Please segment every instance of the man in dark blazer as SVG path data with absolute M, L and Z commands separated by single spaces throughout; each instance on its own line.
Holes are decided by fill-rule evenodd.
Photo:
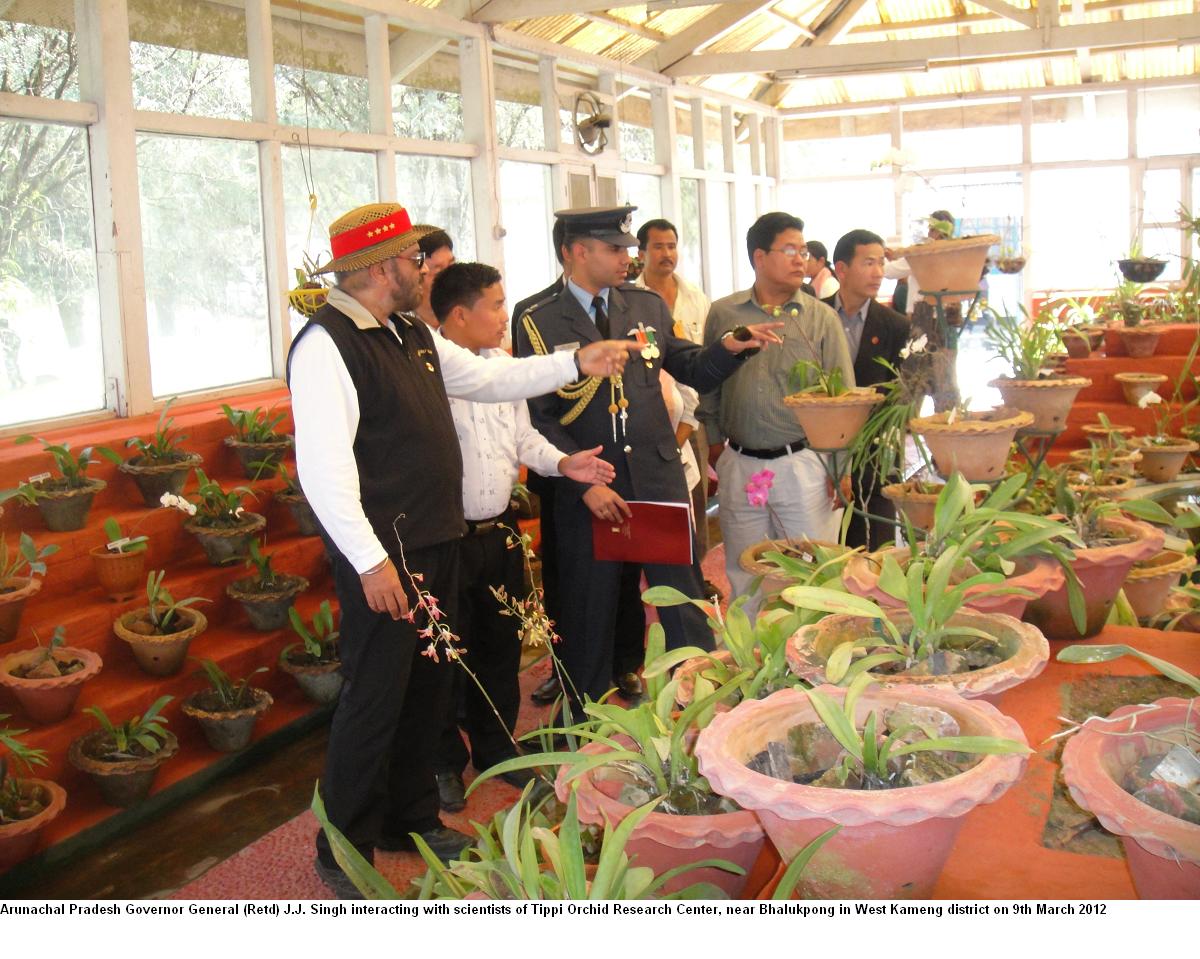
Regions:
M 875 300 L 884 277 L 885 254 L 883 241 L 878 235 L 864 229 L 855 229 L 841 237 L 834 249 L 834 271 L 840 286 L 838 292 L 824 301 L 838 312 L 854 362 L 855 384 L 860 387 L 877 385 L 891 379 L 891 374 L 876 360 L 881 357 L 897 368 L 901 363 L 900 353 L 911 336 L 907 318 Z M 899 479 L 894 477 L 881 478 L 872 473 L 853 477 L 855 504 L 875 516 L 894 517 L 894 505 L 880 494 L 882 486 Z M 866 546 L 874 550 L 894 540 L 894 526 L 878 522 L 867 523 L 863 516 L 855 513 L 849 524 L 846 541 L 849 546 Z
M 555 213 L 565 230 L 561 247 L 567 280 L 564 289 L 520 317 L 513 350 L 519 356 L 573 349 L 609 335 L 620 338 L 641 334 L 647 344 L 640 357 L 634 355 L 618 388 L 613 380 L 593 378 L 529 401 L 534 427 L 564 452 L 603 445 L 603 458 L 615 466 L 616 478 L 608 488 L 557 480 L 555 494 L 562 643 L 558 652 L 571 683 L 563 683 L 568 693 L 598 699 L 610 688 L 621 564 L 593 559 L 592 518 L 619 524 L 630 514 L 626 499 L 686 503 L 689 499 L 682 463 L 664 401 L 658 370 L 664 368 L 678 380 L 702 392 L 716 387 L 737 369 L 746 351 L 779 342 L 773 322 L 747 326 L 706 348 L 672 335 L 672 318 L 663 300 L 656 294 L 624 282 L 629 260 L 628 248 L 638 243 L 628 230 L 633 207 L 568 210 Z M 660 608 L 668 649 L 690 644 L 712 649 L 713 637 L 702 613 L 692 605 Z M 651 585 L 670 585 L 695 598 L 704 597 L 698 559 L 687 565 L 645 564 L 642 569 Z

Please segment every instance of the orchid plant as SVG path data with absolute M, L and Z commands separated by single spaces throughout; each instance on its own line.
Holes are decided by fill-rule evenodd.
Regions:
M 198 484 L 194 500 L 168 492 L 163 494 L 160 501 L 164 507 L 177 509 L 194 518 L 196 525 L 208 528 L 234 528 L 242 526 L 244 522 L 243 516 L 246 511 L 242 504 L 245 496 L 255 497 L 253 491 L 246 486 L 237 486 L 226 492 L 217 481 L 210 479 L 202 469 L 195 469 Z

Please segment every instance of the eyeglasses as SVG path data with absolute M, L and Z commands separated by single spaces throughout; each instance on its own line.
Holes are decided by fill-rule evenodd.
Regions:
M 411 255 L 399 255 L 395 258 L 402 259 L 407 259 L 413 262 L 418 269 L 425 263 L 427 256 L 424 252 L 418 252 L 417 254 Z
M 806 248 L 801 248 L 791 245 L 780 248 L 770 248 L 769 251 L 782 253 L 786 257 L 790 259 L 794 259 L 798 258 L 802 261 L 808 261 L 810 258 L 810 251 Z

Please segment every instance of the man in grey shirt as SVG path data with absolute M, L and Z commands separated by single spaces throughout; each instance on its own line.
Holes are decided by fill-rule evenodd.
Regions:
M 802 359 L 814 360 L 825 369 L 841 368 L 845 385 L 854 386 L 853 361 L 836 311 L 802 291 L 808 254 L 801 220 L 781 211 L 761 216 L 747 233 L 747 251 L 755 272 L 754 286 L 714 302 L 706 320 L 704 343 L 711 344 L 728 331 L 766 319 L 783 320 L 782 347 L 751 357 L 720 388 L 702 396 L 697 415 L 706 429 L 719 480 L 721 529 L 726 551 L 726 568 L 734 596 L 747 593 L 752 576 L 741 569 L 738 560 L 744 548 L 765 539 L 778 537 L 832 539 L 836 532 L 830 486 L 822 460 L 807 445 L 804 433 L 782 400 L 792 391 L 788 381 L 793 366 Z M 766 469 L 774 473 L 769 510 L 749 504 L 745 490 L 751 476 Z

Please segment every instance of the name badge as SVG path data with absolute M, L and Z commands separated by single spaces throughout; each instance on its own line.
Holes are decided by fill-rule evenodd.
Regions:
M 574 352 L 580 348 L 580 344 L 577 340 L 573 342 L 560 344 L 554 347 L 554 352 Z

